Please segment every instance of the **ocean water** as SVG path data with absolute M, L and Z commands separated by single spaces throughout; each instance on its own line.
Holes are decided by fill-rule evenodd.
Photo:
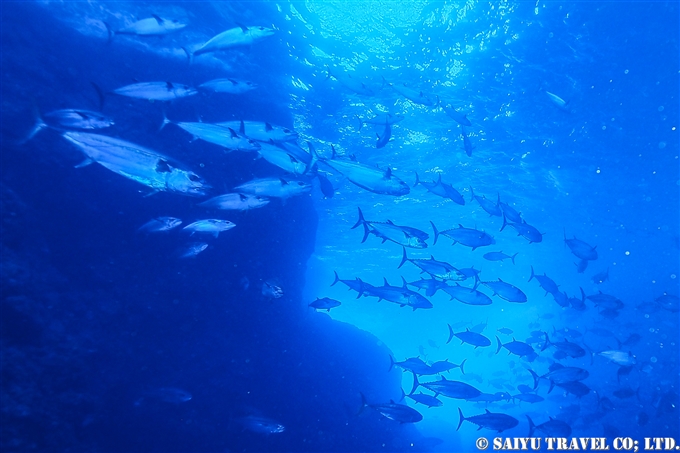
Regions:
M 478 451 L 477 439 L 541 437 L 580 438 L 629 438 L 643 449 L 646 438 L 680 438 L 678 410 L 679 376 L 680 169 L 678 158 L 678 6 L 676 2 L 247 2 L 47 2 L 2 3 L 2 166 L 1 447 L 3 451 L 248 451 L 442 451 Z M 252 152 L 230 151 L 184 130 L 178 123 L 245 120 L 296 130 L 298 147 L 283 151 L 284 167 L 297 162 L 303 174 L 293 175 Z M 71 142 L 94 137 L 113 137 L 166 156 L 143 173 L 163 176 L 170 169 L 195 172 L 209 187 L 201 197 L 159 190 L 122 175 L 138 155 L 128 147 L 116 165 L 97 154 L 92 164 L 80 167 L 87 153 Z M 288 188 L 302 180 L 312 190 L 249 210 L 217 210 L 198 205 L 213 196 L 237 192 L 237 185 L 266 176 Z M 134 83 L 157 82 L 174 94 L 220 77 L 252 82 L 257 87 L 242 94 L 200 92 L 170 101 L 114 95 L 111 91 Z M 194 53 L 212 37 L 230 28 L 242 40 L 243 28 L 271 28 L 271 35 L 241 46 Z M 402 287 L 402 278 L 410 284 L 423 278 L 456 287 L 463 299 L 479 290 L 489 305 L 463 304 L 440 289 L 432 295 L 413 286 Z M 77 124 L 101 114 L 115 123 L 110 127 L 85 129 L 54 120 L 53 111 L 74 108 Z M 121 32 L 143 18 L 157 28 L 175 19 L 183 28 L 155 37 Z M 487 233 L 494 243 L 473 248 L 449 239 L 459 226 Z M 237 225 L 217 236 L 182 228 L 203 219 L 229 220 Z M 139 231 L 152 218 L 181 218 L 182 226 L 163 232 Z M 461 194 L 464 204 L 442 197 L 432 185 L 439 177 Z M 376 187 L 399 178 L 410 188 L 407 194 L 387 194 Z M 445 379 L 473 386 L 463 395 L 431 386 Z M 500 200 L 521 214 L 521 222 L 493 214 Z M 522 291 L 526 302 L 492 288 L 499 279 Z M 308 305 L 325 296 L 341 303 L 327 312 Z M 259 126 L 246 122 L 243 130 L 222 130 L 223 136 L 244 136 Z M 465 367 L 438 373 L 429 367 L 443 360 Z M 408 364 L 391 363 L 420 358 L 418 387 Z M 439 399 L 439 408 L 415 403 L 420 393 Z M 448 274 L 420 268 L 433 262 L 449 263 Z M 432 307 L 411 308 L 416 290 Z M 538 230 L 540 242 L 526 240 L 526 224 Z M 459 269 L 479 270 L 479 278 L 460 279 Z M 182 257 L 196 242 L 208 246 L 194 256 Z M 419 233 L 428 247 L 410 247 Z M 492 261 L 494 251 L 515 257 Z M 49 124 L 31 137 L 35 124 Z

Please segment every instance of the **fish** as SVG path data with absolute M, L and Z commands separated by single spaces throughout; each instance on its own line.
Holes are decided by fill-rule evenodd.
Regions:
M 599 290 L 598 294 L 591 295 L 586 297 L 586 299 L 590 300 L 597 306 L 601 308 L 614 310 L 618 310 L 624 306 L 623 302 L 615 296 L 608 294 L 603 293 Z
M 514 354 L 520 357 L 525 357 L 535 355 L 535 351 L 529 344 L 513 339 L 514 340 L 503 345 L 498 336 L 496 336 L 497 344 L 497 349 L 496 354 L 498 354 L 502 348 L 506 348 L 509 352 L 509 354 Z
M 217 238 L 220 232 L 226 231 L 235 227 L 236 225 L 230 221 L 217 219 L 206 219 L 194 222 L 184 227 L 183 230 L 191 231 L 191 235 L 197 232 L 213 234 L 213 236 Z
M 477 284 L 478 281 L 479 283 L 479 275 L 481 272 L 481 270 L 474 269 L 474 266 L 473 266 L 469 268 L 464 268 L 458 269 L 465 275 L 466 279 L 468 278 L 473 278 Z
M 181 169 L 167 157 L 154 151 L 123 140 L 96 134 L 81 132 L 64 132 L 63 137 L 77 147 L 86 155 L 86 160 L 78 166 L 81 167 L 96 162 L 111 171 L 158 191 L 166 191 L 191 196 L 204 196 L 210 187 L 205 181 L 196 174 L 190 171 Z
M 472 187 L 470 185 L 471 197 L 471 201 L 476 200 L 485 212 L 486 212 L 491 216 L 504 216 L 500 207 L 500 197 L 498 194 L 497 202 L 495 203 L 488 199 L 484 196 L 480 197 L 475 195 Z
M 515 257 L 516 257 L 518 253 L 516 253 L 512 256 L 505 254 L 501 251 L 502 252 L 490 252 L 483 255 L 483 258 L 489 261 L 502 261 L 506 259 L 511 259 L 512 263 L 515 264 Z
M 283 297 L 284 293 L 277 279 L 269 279 L 263 282 L 261 289 L 262 295 L 268 298 L 273 299 L 278 299 Z
M 438 290 L 447 288 L 449 287 L 445 282 L 437 280 L 433 277 L 426 279 L 421 278 L 420 280 L 408 283 L 409 286 L 413 286 L 419 289 L 426 289 L 426 297 L 431 297 L 435 295 Z
M 455 286 L 451 286 L 441 289 L 451 297 L 451 300 L 455 299 L 463 303 L 470 305 L 491 305 L 492 301 L 487 295 L 477 290 L 471 288 L 467 288 L 456 284 Z
M 604 357 L 610 361 L 616 364 L 624 367 L 628 367 L 636 364 L 637 362 L 636 357 L 629 351 L 627 352 L 619 350 L 608 350 L 597 353 L 597 355 Z
M 415 392 L 418 386 L 422 386 L 435 393 L 435 397 L 441 394 L 447 397 L 455 399 L 462 399 L 466 400 L 478 397 L 482 392 L 470 385 L 459 381 L 448 380 L 442 376 L 440 380 L 432 382 L 420 383 L 415 373 L 414 376 L 414 383 L 411 393 Z
M 465 201 L 462 195 L 454 188 L 450 184 L 442 183 L 441 177 L 441 173 L 438 174 L 438 180 L 436 183 L 424 182 L 420 181 L 417 173 L 415 173 L 416 177 L 416 181 L 413 187 L 420 184 L 426 188 L 430 192 L 443 198 L 449 199 L 460 205 L 465 205 Z
M 261 26 L 241 26 L 226 30 L 213 37 L 200 47 L 191 53 L 185 50 L 190 61 L 195 57 L 204 54 L 231 49 L 237 47 L 250 46 L 271 36 L 276 32 L 273 29 Z
M 551 392 L 555 384 L 565 384 L 570 382 L 581 381 L 585 379 L 589 376 L 589 372 L 587 370 L 577 367 L 564 367 L 558 364 L 553 364 L 549 372 L 540 377 L 531 369 L 528 370 L 534 379 L 534 389 L 537 389 L 539 378 L 547 379 L 551 382 L 549 393 Z
M 402 245 L 403 253 L 402 260 L 398 267 L 401 268 L 406 261 L 410 262 L 419 268 L 424 272 L 428 273 L 431 277 L 446 280 L 459 281 L 465 279 L 463 275 L 454 267 L 448 263 L 435 260 L 433 256 L 428 260 L 426 259 L 419 259 L 407 258 L 406 249 Z
M 480 396 L 470 399 L 470 401 L 479 402 L 484 402 L 488 403 L 497 402 L 504 400 L 510 400 L 510 395 L 505 392 L 497 392 L 493 394 L 482 393 Z
M 401 423 L 415 423 L 420 421 L 424 418 L 418 411 L 408 406 L 396 403 L 394 401 L 390 401 L 390 403 L 382 404 L 368 404 L 365 396 L 361 392 L 361 400 L 362 398 L 360 413 L 362 412 L 365 407 L 369 407 L 375 410 L 386 418 Z
M 344 72 L 332 71 L 330 67 L 327 67 L 327 78 L 334 78 L 343 86 L 353 92 L 365 96 L 375 96 L 375 91 L 364 82 L 354 77 L 350 74 Z
M 451 118 L 462 126 L 472 126 L 472 124 L 468 118 L 467 119 L 467 114 L 463 114 L 456 109 L 452 107 L 453 106 L 449 103 L 445 104 L 441 104 L 442 109 L 444 110 L 445 114 Z
M 318 310 L 326 310 L 330 313 L 330 309 L 340 306 L 341 302 L 327 297 L 321 298 L 317 297 L 315 301 L 311 302 L 308 306 L 309 306 Z
M 569 101 L 566 101 L 557 95 L 547 91 L 545 91 L 545 93 L 550 101 L 561 110 L 565 111 L 569 111 L 568 107 Z
M 401 362 L 395 362 L 392 356 L 390 354 L 390 366 L 388 372 L 392 370 L 395 365 L 401 368 L 405 371 L 409 371 L 417 375 L 431 375 L 438 374 L 438 371 L 433 370 L 430 366 L 421 359 L 417 357 L 412 358 L 408 358 Z
M 461 340 L 461 344 L 466 343 L 474 346 L 475 348 L 480 347 L 486 347 L 491 345 L 491 341 L 486 337 L 478 333 L 473 332 L 468 329 L 465 331 L 454 333 L 452 328 L 450 324 L 448 324 L 449 332 L 449 337 L 446 343 L 447 344 L 451 341 L 454 336 Z
M 573 309 L 581 311 L 586 309 L 585 303 L 586 297 L 584 292 L 582 288 L 580 288 L 581 294 L 581 298 L 575 297 L 570 297 L 569 296 L 568 301 Z
M 544 398 L 539 395 L 532 393 L 522 393 L 512 396 L 512 399 L 515 400 L 515 399 L 520 401 L 525 402 L 532 404 L 544 401 Z
M 406 117 L 400 114 L 384 113 L 368 119 L 362 119 L 357 117 L 360 123 L 358 129 L 360 130 L 364 124 L 369 124 L 373 125 L 380 126 L 387 124 L 389 125 L 393 125 L 401 121 Z
M 466 134 L 465 129 L 464 127 L 461 127 L 462 131 L 461 133 L 463 140 L 463 148 L 466 153 L 467 156 L 470 157 L 472 156 L 472 152 L 475 148 L 472 144 L 470 140 L 468 135 Z M 497 214 L 493 214 L 491 215 L 495 215 Z
M 288 173 L 298 176 L 306 174 L 308 170 L 308 166 L 287 152 L 284 148 L 277 146 L 272 142 L 267 143 L 263 142 L 258 142 L 260 148 L 258 151 L 259 156 L 265 159 L 266 161 Z
M 566 292 L 559 292 L 559 291 L 552 294 L 553 297 L 555 302 L 560 306 L 564 308 L 568 307 L 570 305 L 569 298 Z
M 455 364 L 450 362 L 446 359 L 447 360 L 434 362 L 430 365 L 430 369 L 437 374 L 440 374 L 444 372 L 448 372 L 453 369 L 459 368 L 464 376 L 465 372 L 464 370 L 464 366 L 466 359 L 463 360 L 460 365 Z
M 542 352 L 546 349 L 551 346 L 562 352 L 568 356 L 572 358 L 577 358 L 585 356 L 586 352 L 583 348 L 575 343 L 571 342 L 567 340 L 560 342 L 550 342 L 547 332 L 544 332 L 545 340 L 544 344 L 541 350 Z
M 434 231 L 435 239 L 433 245 L 436 245 L 439 235 L 443 235 L 452 240 L 454 245 L 459 243 L 465 246 L 471 247 L 473 251 L 479 247 L 491 245 L 495 244 L 496 242 L 494 238 L 485 232 L 474 229 L 466 228 L 459 224 L 457 228 L 440 231 L 439 232 L 431 220 L 430 223 Z
M 157 232 L 168 231 L 177 227 L 183 223 L 180 219 L 172 217 L 158 217 L 151 220 L 140 227 L 137 231 L 153 232 Z
M 361 225 L 364 227 L 364 235 L 361 243 L 364 243 L 370 233 L 381 239 L 383 243 L 388 240 L 402 246 L 423 249 L 428 247 L 425 241 L 429 238 L 429 234 L 415 228 L 397 225 L 389 220 L 385 222 L 366 221 L 360 208 L 358 208 L 359 219 L 350 229 L 354 229 Z
M 304 181 L 292 180 L 287 180 L 280 178 L 261 178 L 249 181 L 234 188 L 234 191 L 252 195 L 274 198 L 280 198 L 284 200 L 291 197 L 302 195 L 311 191 L 312 186 Z
M 546 295 L 549 293 L 554 294 L 559 292 L 558 285 L 550 278 L 544 273 L 543 276 L 535 274 L 534 270 L 532 265 L 531 267 L 531 274 L 528 282 L 535 278 L 539 283 L 542 289 L 546 290 Z
M 512 222 L 520 224 L 523 223 L 523 220 L 520 213 L 511 206 L 504 202 L 499 201 L 499 206 L 504 216 Z
M 476 425 L 481 429 L 484 428 L 499 432 L 499 433 L 512 428 L 518 425 L 519 421 L 515 418 L 509 415 L 501 413 L 493 413 L 486 409 L 484 414 L 477 415 L 465 418 L 462 411 L 459 407 L 458 409 L 459 413 L 459 422 L 456 430 L 457 432 L 464 421 L 468 421 Z
M 358 292 L 357 299 L 361 297 L 363 293 L 363 289 L 365 284 L 358 278 L 354 280 L 341 280 L 338 275 L 336 271 L 334 271 L 334 277 L 335 275 L 334 281 L 330 284 L 331 287 L 340 282 L 341 282 L 347 286 L 349 290 L 353 290 Z
M 529 437 L 533 437 L 536 430 L 538 430 L 550 437 L 558 437 L 567 438 L 571 435 L 572 429 L 568 424 L 560 420 L 549 417 L 549 421 L 543 423 L 539 425 L 535 425 L 532 419 L 527 414 L 526 416 L 529 422 Z
M 171 101 L 195 95 L 199 92 L 197 90 L 187 85 L 165 81 L 167 82 L 145 82 L 132 84 L 113 90 L 113 93 L 123 96 L 152 101 Z
M 676 313 L 680 311 L 680 298 L 674 295 L 666 293 L 660 296 L 655 299 L 655 303 L 659 305 L 664 309 L 671 312 Z
M 409 87 L 405 83 L 399 84 L 393 84 L 386 81 L 384 77 L 383 78 L 384 84 L 391 86 L 395 91 L 403 96 L 412 102 L 418 104 L 425 106 L 432 107 L 436 106 L 439 102 L 438 97 L 432 95 L 424 92 L 420 90 L 415 90 Z
M 402 196 L 411 192 L 407 184 L 392 174 L 392 170 L 389 167 L 385 170 L 357 163 L 353 161 L 337 159 L 335 150 L 332 146 L 333 156 L 331 159 L 322 158 L 317 155 L 318 160 L 344 176 L 352 183 L 363 189 L 374 193 L 397 196 Z M 315 153 L 311 147 L 310 152 Z
M 195 137 L 204 141 L 223 147 L 226 152 L 232 151 L 253 152 L 259 151 L 261 147 L 259 143 L 245 136 L 242 132 L 238 133 L 233 129 L 215 124 L 196 122 L 177 122 L 176 125 Z M 171 121 L 164 119 L 164 124 L 170 123 Z
M 185 246 L 184 250 L 180 253 L 180 258 L 188 258 L 197 256 L 200 253 L 207 249 L 208 245 L 207 243 L 197 242 L 193 242 L 195 243 L 190 243 Z
M 619 342 L 619 347 L 626 346 L 633 346 L 637 344 L 640 341 L 641 337 L 638 333 L 633 333 L 629 335 L 627 339 L 622 342 Z
M 605 281 L 609 281 L 609 268 L 605 269 L 607 270 L 598 273 L 592 276 L 591 281 L 596 284 L 601 284 L 605 282 Z
M 82 109 L 62 109 L 49 112 L 41 117 L 36 108 L 36 123 L 27 136 L 21 140 L 21 144 L 25 143 L 32 139 L 37 133 L 46 128 L 58 130 L 64 129 L 89 130 L 96 130 L 110 127 L 115 124 L 113 119 L 101 113 Z
M 509 302 L 519 303 L 523 303 L 527 302 L 527 295 L 515 286 L 503 281 L 499 277 L 498 281 L 480 282 L 484 285 L 492 290 L 494 295 L 496 295 Z
M 299 134 L 295 131 L 289 128 L 271 124 L 267 122 L 245 121 L 228 121 L 224 122 L 214 123 L 219 126 L 239 131 L 239 133 L 255 141 L 268 143 L 273 141 L 276 144 L 294 142 L 298 139 Z M 286 150 L 300 160 L 306 160 L 297 153 L 292 152 L 288 147 Z M 310 157 L 305 151 L 299 148 L 301 152 Z M 309 159 L 304 162 L 308 163 Z
M 590 261 L 597 260 L 598 254 L 596 248 L 578 239 L 574 235 L 573 239 L 567 239 L 565 230 L 564 235 L 564 242 L 574 255 L 580 259 Z
M 373 286 L 369 284 L 363 283 L 362 291 L 365 296 L 379 297 L 379 301 L 386 300 L 398 304 L 402 307 L 407 306 L 411 307 L 414 311 L 419 308 L 425 309 L 429 309 L 433 307 L 430 301 L 418 293 L 408 289 L 405 280 L 402 278 L 404 285 L 400 287 L 389 285 L 386 279 L 384 279 L 384 285 L 380 287 Z
M 503 222 L 502 226 L 500 230 L 501 232 L 507 225 L 513 228 L 517 231 L 518 235 L 523 237 L 529 241 L 529 243 L 538 243 L 542 242 L 542 238 L 543 234 L 536 228 L 530 225 L 523 220 L 522 223 L 508 222 L 507 217 L 503 214 Z
M 105 21 L 105 24 L 109 37 L 109 42 L 113 39 L 115 35 L 157 36 L 161 36 L 178 31 L 186 27 L 188 25 L 177 20 L 162 18 L 154 14 L 151 18 L 147 18 L 139 20 L 131 24 L 117 30 L 113 30 Z
M 259 208 L 267 205 L 271 201 L 264 197 L 254 195 L 238 193 L 229 193 L 223 195 L 217 196 L 198 204 L 200 206 L 223 210 L 237 210 L 244 211 Z
M 513 332 L 513 330 L 508 328 L 499 328 L 501 329 L 497 329 L 497 331 L 503 334 L 508 335 L 512 334 Z
M 589 261 L 584 259 L 580 259 L 577 263 L 574 263 L 576 267 L 577 272 L 580 273 L 584 273 L 588 266 Z
M 390 125 L 387 121 L 384 126 L 383 132 L 382 136 L 376 133 L 377 138 L 376 147 L 378 149 L 385 147 L 387 143 L 389 143 L 392 134 L 392 130 Z
M 243 94 L 257 88 L 256 84 L 252 82 L 231 78 L 220 78 L 208 81 L 201 84 L 196 88 L 200 89 L 220 93 L 239 94 Z
M 250 416 L 242 417 L 236 420 L 246 429 L 257 434 L 264 434 L 266 435 L 282 433 L 286 430 L 285 426 L 275 420 L 269 418 L 251 415 Z
M 440 407 L 444 404 L 435 397 L 419 392 L 421 393 L 415 394 L 404 395 L 404 397 L 408 397 L 412 399 L 415 403 L 419 403 L 431 408 L 432 407 Z

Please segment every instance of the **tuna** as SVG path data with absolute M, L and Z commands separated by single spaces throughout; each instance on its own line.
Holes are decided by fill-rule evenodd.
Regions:
M 415 228 L 396 225 L 389 220 L 382 222 L 368 221 L 364 219 L 361 209 L 358 208 L 359 219 L 351 229 L 357 228 L 360 224 L 364 226 L 364 235 L 361 242 L 364 243 L 370 233 L 374 234 L 384 242 L 388 240 L 406 247 L 419 248 L 427 248 L 425 240 L 429 238 L 428 234 Z
M 487 409 L 484 414 L 477 415 L 465 418 L 462 411 L 459 407 L 458 409 L 459 413 L 459 423 L 457 428 L 457 432 L 464 421 L 468 421 L 476 425 L 481 429 L 484 428 L 499 432 L 499 433 L 512 428 L 518 425 L 518 420 L 511 416 L 500 413 L 492 413 Z
M 479 247 L 495 244 L 495 239 L 486 233 L 475 229 L 466 228 L 459 224 L 460 227 L 441 231 L 437 230 L 433 222 L 431 222 L 435 237 L 434 244 L 436 244 L 438 237 L 441 235 L 445 236 L 452 240 L 454 245 L 459 243 L 465 246 L 471 247 L 473 251 Z
M 450 184 L 442 183 L 441 177 L 441 173 L 438 174 L 438 179 L 436 183 L 427 182 L 423 182 L 419 180 L 418 174 L 416 172 L 416 181 L 414 186 L 420 184 L 426 188 L 430 192 L 440 197 L 450 199 L 456 203 L 460 205 L 464 205 L 465 201 L 462 195 L 454 188 Z

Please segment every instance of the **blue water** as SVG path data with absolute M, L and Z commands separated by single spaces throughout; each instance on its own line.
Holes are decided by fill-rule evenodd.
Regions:
M 570 425 L 572 437 L 629 437 L 643 445 L 645 437 L 669 437 L 678 441 L 680 247 L 678 133 L 678 5 L 674 2 L 341 2 L 308 2 L 2 3 L 2 165 L 1 450 L 6 451 L 474 451 L 477 437 L 523 437 L 550 417 Z M 296 130 L 303 150 L 311 142 L 324 160 L 332 157 L 331 144 L 341 157 L 390 170 L 411 188 L 406 196 L 378 194 L 357 186 L 321 161 L 317 167 L 333 185 L 332 198 L 322 192 L 312 167 L 301 179 L 313 184 L 312 192 L 245 212 L 208 210 L 196 205 L 206 199 L 158 192 L 95 164 L 76 169 L 84 155 L 52 127 L 25 141 L 39 114 L 70 108 L 98 111 L 100 102 L 91 82 L 108 92 L 131 83 L 157 81 L 191 85 L 226 76 L 251 81 L 259 86 L 246 94 L 204 93 L 167 103 L 106 94 L 103 111 L 116 125 L 88 132 L 119 138 L 170 156 L 208 181 L 214 197 L 256 177 L 296 179 L 252 153 L 225 152 L 171 124 L 159 131 L 164 115 L 173 121 L 262 121 Z M 440 292 L 429 298 L 434 308 L 414 310 L 372 297 L 361 297 L 333 278 L 399 286 L 428 276 L 410 262 L 399 268 L 403 247 L 353 228 L 359 207 L 367 220 L 409 226 L 429 233 L 427 249 L 406 248 L 408 258 L 435 259 L 459 268 L 478 268 L 483 283 L 502 279 L 525 292 L 527 303 L 510 303 L 480 284 L 492 305 L 468 306 Z M 413 375 L 389 364 L 417 357 L 430 364 L 444 359 L 466 367 L 442 374 L 489 394 L 521 395 L 520 384 L 545 400 L 534 404 L 506 398 L 489 404 L 440 396 L 443 406 L 428 408 L 401 395 L 412 390 Z M 274 27 L 274 35 L 249 46 L 196 56 L 190 64 L 182 47 L 194 50 L 218 33 L 240 25 Z M 212 217 L 233 221 L 237 226 L 215 238 L 180 231 L 144 234 L 137 228 L 158 216 L 174 216 L 188 223 Z M 498 196 L 543 234 L 541 243 L 530 243 L 471 199 L 472 191 L 495 202 Z M 561 306 L 531 278 L 531 270 L 551 277 L 569 297 L 611 295 L 623 305 L 611 311 L 587 299 L 585 311 Z M 117 35 L 109 42 L 106 24 L 116 30 L 153 14 L 187 23 L 186 28 L 162 37 Z M 535 390 L 530 370 L 543 377 L 555 364 L 586 370 L 587 395 L 577 397 L 541 378 Z M 463 150 L 462 128 L 438 106 L 423 106 L 400 95 L 389 84 L 411 88 L 467 113 L 471 156 Z M 435 246 L 431 222 L 441 231 L 461 225 L 491 233 L 496 244 L 473 249 L 440 236 Z M 487 410 L 515 418 L 519 423 L 499 434 L 459 418 L 483 414 Z M 415 172 L 423 182 L 440 178 L 462 193 L 465 206 L 437 196 L 415 183 Z M 564 235 L 596 247 L 598 257 L 580 274 Z M 380 414 L 391 400 L 419 411 L 423 421 L 401 424 Z M 387 112 L 402 116 L 385 148 L 375 148 L 385 126 L 359 123 Z M 448 323 L 456 333 L 470 328 L 490 339 L 492 345 L 478 348 L 449 337 Z M 563 357 L 553 346 L 543 350 L 545 335 L 553 342 L 572 341 L 586 352 L 579 358 Z M 536 356 L 520 358 L 496 347 L 513 340 L 530 343 Z M 328 312 L 307 307 L 317 296 L 334 298 L 342 303 Z M 192 258 L 179 258 L 188 242 L 206 242 L 209 248 Z M 348 76 L 374 92 L 360 95 L 342 83 Z M 279 285 L 284 297 L 274 299 L 262 294 L 264 283 Z M 488 261 L 483 254 L 502 251 L 516 260 Z M 605 358 L 604 351 L 617 351 L 630 370 Z M 607 270 L 609 279 L 597 284 L 592 277 Z M 439 381 L 440 376 L 420 376 L 420 383 Z

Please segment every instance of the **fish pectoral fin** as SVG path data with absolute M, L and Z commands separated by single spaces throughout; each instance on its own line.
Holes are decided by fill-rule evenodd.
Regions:
M 75 166 L 75 168 L 81 168 L 89 165 L 95 162 L 95 161 L 91 159 L 89 158 L 90 157 L 86 158 L 80 163 Z
M 149 194 L 144 195 L 144 198 L 147 198 L 152 196 L 158 193 L 160 191 L 156 190 L 154 190 L 148 193 Z
M 164 21 L 161 17 L 157 16 L 159 15 L 152 14 L 151 16 L 157 21 L 158 25 L 162 25 Z

